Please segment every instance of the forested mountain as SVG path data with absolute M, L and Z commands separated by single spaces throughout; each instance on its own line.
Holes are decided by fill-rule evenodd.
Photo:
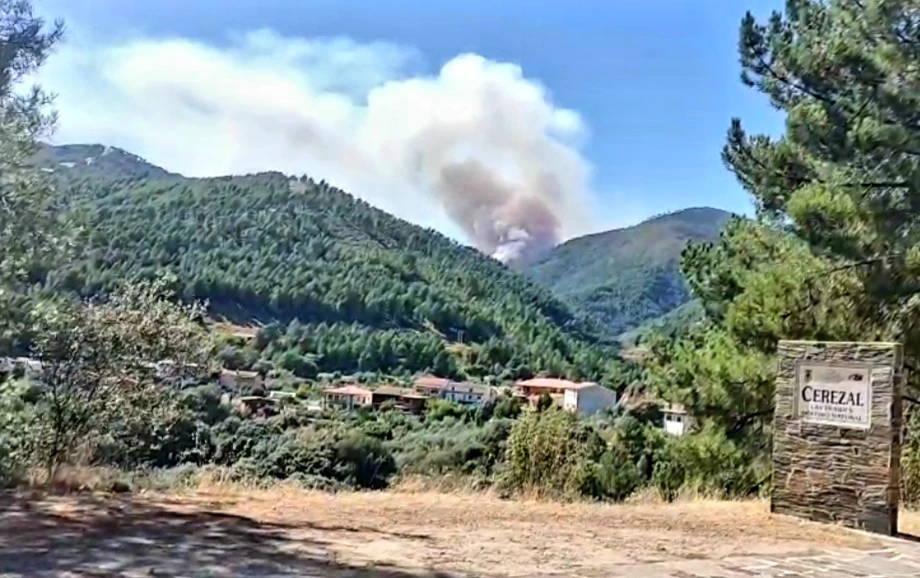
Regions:
M 620 334 L 664 315 L 689 301 L 690 297 L 680 269 L 680 254 L 689 241 L 714 241 L 731 214 L 722 210 L 704 207 L 687 209 L 650 219 L 634 226 L 576 238 L 558 246 L 551 253 L 528 268 L 526 273 L 575 309 L 600 323 L 612 334 Z
M 595 335 L 572 311 L 540 286 L 469 247 L 391 216 L 323 182 L 271 173 L 193 180 L 167 172 L 127 152 L 97 145 L 48 146 L 38 158 L 83 232 L 77 243 L 76 259 L 47 275 L 49 285 L 88 295 L 104 292 L 124 280 L 153 277 L 166 270 L 176 273 L 179 293 L 187 300 L 208 300 L 210 313 L 246 324 L 267 325 L 258 344 L 263 357 L 305 376 L 327 371 L 433 371 L 447 375 L 459 373 L 513 377 L 543 370 L 558 375 L 615 380 L 619 370 L 610 351 L 598 347 Z

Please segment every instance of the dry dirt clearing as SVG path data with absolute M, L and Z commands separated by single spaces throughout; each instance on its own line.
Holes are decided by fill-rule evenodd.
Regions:
M 95 496 L 86 494 L 53 497 L 0 494 L 0 577 L 75 576 L 317 576 L 342 577 L 477 576 L 658 577 L 721 576 L 871 576 L 870 571 L 846 574 L 815 566 L 848 556 L 873 569 L 889 564 L 883 576 L 920 576 L 920 544 L 879 538 L 768 515 L 765 503 L 692 502 L 672 505 L 568 505 L 500 500 L 487 495 L 418 493 L 353 493 L 334 495 L 281 488 L 260 491 L 215 488 L 176 495 Z M 788 558 L 809 559 L 815 573 L 795 573 L 780 567 Z M 904 530 L 920 534 L 919 517 L 905 516 Z

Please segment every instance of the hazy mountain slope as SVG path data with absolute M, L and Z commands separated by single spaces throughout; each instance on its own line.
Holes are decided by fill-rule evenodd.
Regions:
M 712 208 L 691 208 L 654 218 L 632 227 L 614 230 L 573 239 L 557 247 L 548 255 L 526 269 L 527 274 L 579 311 L 603 324 L 612 333 L 618 334 L 637 327 L 644 322 L 664 315 L 688 301 L 689 296 L 679 269 L 680 253 L 688 241 L 714 240 L 731 213 Z
M 48 172 L 58 172 L 71 175 L 78 174 L 84 177 L 91 176 L 106 179 L 115 179 L 127 176 L 138 177 L 160 178 L 169 176 L 178 177 L 178 176 L 149 163 L 140 157 L 121 149 L 97 144 L 93 145 L 79 144 L 60 146 L 43 146 L 34 161 Z
M 545 370 L 559 374 L 600 376 L 610 355 L 599 350 L 589 328 L 544 288 L 474 250 L 385 213 L 326 184 L 308 179 L 292 180 L 278 173 L 193 180 L 168 173 L 127 152 L 99 146 L 76 145 L 46 149 L 39 161 L 54 178 L 85 231 L 75 263 L 48 276 L 52 284 L 88 295 L 105 290 L 122 280 L 152 276 L 166 269 L 178 275 L 178 288 L 186 298 L 208 300 L 213 312 L 244 322 L 281 323 L 270 328 L 272 337 L 321 371 L 418 371 L 430 369 L 449 374 L 461 367 L 469 373 L 510 375 Z

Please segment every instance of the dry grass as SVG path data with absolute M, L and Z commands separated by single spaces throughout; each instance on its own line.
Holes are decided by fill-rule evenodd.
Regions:
M 901 533 L 915 537 L 920 538 L 920 511 L 914 510 L 902 510 L 899 513 L 899 529 Z
M 838 528 L 769 515 L 765 501 L 722 501 L 691 497 L 665 505 L 649 494 L 636 496 L 627 504 L 560 503 L 534 499 L 504 500 L 488 491 L 480 491 L 464 477 L 435 484 L 422 480 L 406 480 L 392 491 L 329 493 L 306 491 L 292 484 L 280 483 L 269 487 L 231 482 L 215 473 L 188 480 L 184 489 L 138 491 L 129 499 L 139 507 L 167 511 L 183 516 L 231 515 L 266 527 L 283 528 L 291 552 L 310 544 L 314 555 L 351 567 L 396 567 L 410 571 L 426 569 L 486 574 L 500 568 L 509 575 L 548 574 L 572 575 L 600 575 L 605 569 L 685 559 L 716 559 L 739 553 L 765 555 L 801 551 L 828 546 L 858 547 L 871 544 L 875 539 Z M 73 470 L 61 473 L 57 487 L 108 487 L 110 476 L 98 472 Z M 920 536 L 920 514 L 903 512 L 902 531 Z M 52 499 L 54 511 L 76 510 L 78 501 L 60 497 Z
M 476 573 L 500 567 L 515 575 L 539 571 L 575 575 L 598 572 L 608 567 L 692 558 L 720 558 L 734 553 L 771 554 L 831 545 L 857 547 L 868 544 L 871 538 L 831 527 L 771 516 L 765 502 L 696 500 L 665 505 L 645 502 L 620 505 L 577 503 L 565 504 L 534 500 L 502 500 L 492 494 L 463 490 L 445 494 L 410 484 L 389 492 L 333 494 L 305 491 L 284 483 L 265 490 L 204 479 L 199 487 L 179 495 L 149 495 L 149 499 L 168 502 L 176 507 L 209 510 L 286 526 L 297 540 L 325 543 L 334 559 L 358 565 L 374 564 L 412 568 L 433 568 Z M 920 516 L 904 516 L 907 527 L 914 527 Z

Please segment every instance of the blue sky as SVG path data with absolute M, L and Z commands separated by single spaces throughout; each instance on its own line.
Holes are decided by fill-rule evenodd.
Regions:
M 430 74 L 458 54 L 474 53 L 488 60 L 518 64 L 526 77 L 546 85 L 554 105 L 577 112 L 587 130 L 579 151 L 592 170 L 584 204 L 594 230 L 631 224 L 648 216 L 690 206 L 710 205 L 742 213 L 750 209 L 746 196 L 722 164 L 719 154 L 731 116 L 740 116 L 751 130 L 775 133 L 782 128 L 782 120 L 761 96 L 740 84 L 736 48 L 738 26 L 746 8 L 763 16 L 779 2 L 752 1 L 739 3 L 722 0 L 641 0 L 552 2 L 547 0 L 435 0 L 321 0 L 159 0 L 155 2 L 127 2 L 123 0 L 38 0 L 40 13 L 65 17 L 73 32 L 70 42 L 78 46 L 119 46 L 140 40 L 184 39 L 222 50 L 237 35 L 256 30 L 269 30 L 283 38 L 348 38 L 358 44 L 386 43 L 412 50 L 411 73 Z M 124 133 L 91 131 L 88 122 L 69 127 L 66 114 L 78 105 L 68 101 L 61 111 L 65 138 L 111 138 L 134 144 Z M 65 102 L 70 84 L 59 71 L 48 81 Z M 451 230 L 453 225 L 440 226 L 437 215 L 414 220 Z M 91 89 L 79 86 L 69 92 L 86 100 Z M 406 217 L 405 208 L 383 202 L 384 207 Z M 165 163 L 151 144 L 145 156 Z

